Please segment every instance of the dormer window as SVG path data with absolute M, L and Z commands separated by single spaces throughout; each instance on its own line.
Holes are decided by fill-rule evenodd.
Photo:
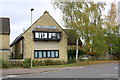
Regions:
M 34 32 L 34 38 L 35 42 L 37 40 L 50 40 L 59 41 L 61 38 L 61 32 Z

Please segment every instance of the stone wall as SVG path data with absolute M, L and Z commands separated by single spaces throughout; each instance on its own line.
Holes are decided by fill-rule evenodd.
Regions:
M 10 49 L 10 35 L 8 34 L 0 34 L 0 49 Z
M 10 35 L 8 34 L 0 34 L 0 57 L 6 60 L 9 60 L 10 54 L 11 53 L 10 50 Z
M 59 51 L 59 58 L 52 58 L 54 59 L 61 60 L 65 60 L 66 62 L 67 58 L 67 35 L 66 34 L 60 27 L 51 17 L 48 13 L 44 13 L 44 15 L 33 24 L 32 27 L 29 27 L 28 30 L 27 29 L 23 35 L 24 37 L 24 48 L 25 58 L 31 58 L 31 54 L 32 54 L 32 58 L 34 58 L 34 52 L 35 46 L 34 48 L 35 43 L 33 37 L 34 39 L 32 31 L 35 27 L 36 26 L 56 26 L 57 28 L 58 29 L 63 32 L 62 33 L 61 39 L 58 44 L 60 45 L 58 45 Z M 42 43 L 42 45 L 45 45 L 46 43 Z M 52 43 L 47 43 L 49 44 L 50 44 Z

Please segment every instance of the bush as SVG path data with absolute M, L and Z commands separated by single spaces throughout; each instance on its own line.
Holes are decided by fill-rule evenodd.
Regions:
M 25 59 L 23 63 L 23 67 L 26 68 L 30 68 L 31 66 L 31 59 L 27 58 L 29 59 Z
M 23 62 L 19 61 L 11 61 L 10 64 L 11 67 L 19 67 L 23 66 Z
M 17 59 L 23 59 L 23 54 L 18 54 L 17 57 Z
M 42 61 L 34 60 L 33 62 L 33 66 L 42 66 L 43 65 Z
M 46 66 L 49 65 L 59 65 L 66 64 L 66 62 L 65 61 L 57 60 L 44 60 L 42 64 Z
M 9 62 L 5 60 L 2 60 L 2 68 L 9 68 L 10 66 Z
M 74 59 L 69 59 L 67 63 L 70 64 L 71 63 L 75 63 L 77 61 Z
M 43 64 L 46 66 L 49 65 L 53 65 L 53 61 L 51 60 L 44 60 Z
M 76 50 L 75 49 L 73 50 L 69 50 L 67 51 L 68 55 L 68 60 L 70 60 L 70 62 L 72 58 L 73 60 L 76 56 Z M 79 49 L 78 52 L 78 57 L 86 54 L 83 50 Z

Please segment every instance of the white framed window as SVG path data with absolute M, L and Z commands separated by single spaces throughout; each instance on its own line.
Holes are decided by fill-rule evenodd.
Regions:
M 35 38 L 39 38 L 39 32 L 35 32 Z
M 47 38 L 47 33 L 44 33 L 44 38 Z

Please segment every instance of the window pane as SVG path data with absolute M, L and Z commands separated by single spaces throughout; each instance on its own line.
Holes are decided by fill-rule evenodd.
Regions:
M 60 33 L 57 33 L 57 38 L 60 39 Z
M 55 51 L 51 51 L 51 57 L 55 57 L 54 52 Z
M 58 51 L 55 51 L 55 57 L 58 57 Z
M 47 57 L 50 57 L 50 51 L 47 51 Z
M 43 57 L 46 57 L 46 51 L 43 51 Z
M 41 32 L 41 37 L 43 40 L 44 36 L 44 33 Z
M 39 38 L 39 33 L 37 32 L 35 32 L 35 38 Z
M 39 58 L 42 58 L 42 51 L 39 51 Z
M 36 50 L 34 53 L 34 57 L 37 58 L 38 57 L 37 52 Z
M 44 33 L 44 38 L 47 38 L 47 33 Z
M 39 38 L 41 39 L 41 31 L 39 34 Z
M 56 33 L 52 33 L 52 39 L 56 39 Z
M 49 33 L 49 38 L 52 38 L 52 33 Z

